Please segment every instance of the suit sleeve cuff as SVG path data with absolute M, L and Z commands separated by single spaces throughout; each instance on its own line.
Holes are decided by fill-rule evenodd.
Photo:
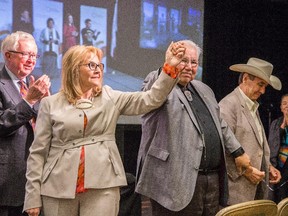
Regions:
M 234 157 L 232 158 L 236 158 L 244 154 L 245 152 L 243 148 L 241 147 L 238 148 L 238 149 L 231 153 L 231 155 Z

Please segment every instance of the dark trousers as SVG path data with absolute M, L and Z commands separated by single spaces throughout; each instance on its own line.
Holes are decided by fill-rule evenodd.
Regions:
M 193 197 L 190 203 L 183 209 L 177 212 L 168 210 L 155 201 L 151 199 L 152 211 L 152 215 L 155 216 L 192 216 L 190 215 L 197 216 L 215 216 L 219 209 L 219 177 L 218 173 L 211 173 L 207 174 L 199 174 L 197 180 Z
M 140 216 L 141 214 L 141 198 L 140 194 L 134 192 L 135 190 L 135 184 L 136 178 L 130 173 L 126 173 L 126 176 L 128 184 L 127 186 L 121 188 L 120 193 L 120 206 L 118 216 Z
M 22 213 L 23 209 L 23 205 L 21 206 L 0 206 L 0 216 L 26 216 L 29 215 L 25 212 L 26 213 Z

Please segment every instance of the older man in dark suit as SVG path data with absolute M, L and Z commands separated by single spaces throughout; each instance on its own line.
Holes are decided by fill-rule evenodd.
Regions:
M 27 76 L 31 74 L 35 66 L 37 57 L 37 46 L 32 35 L 21 31 L 18 31 L 6 37 L 3 41 L 1 47 L 1 51 L 5 64 L 0 74 L 0 216 L 17 216 L 22 215 L 22 209 L 24 201 L 25 189 L 25 182 L 26 162 L 29 152 L 29 148 L 34 138 L 32 125 L 36 119 L 38 102 L 44 97 L 49 95 L 50 81 L 46 74 L 35 80 L 34 76 L 30 76 L 28 85 Z

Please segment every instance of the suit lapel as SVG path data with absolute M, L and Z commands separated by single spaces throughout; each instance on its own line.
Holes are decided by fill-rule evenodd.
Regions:
M 202 133 L 199 125 L 195 115 L 194 114 L 191 108 L 189 103 L 185 97 L 179 86 L 176 85 L 176 92 L 180 101 L 181 101 L 183 105 L 186 109 L 190 118 L 197 129 L 199 133 Z
M 195 89 L 199 96 L 202 100 L 206 106 L 209 111 L 210 114 L 215 124 L 219 134 L 222 134 L 221 127 L 217 113 L 215 113 L 215 108 L 211 107 L 212 103 L 211 99 L 207 99 L 207 96 L 206 96 L 204 91 L 198 86 L 197 82 L 191 82 L 191 83 Z M 218 104 L 216 100 L 215 102 L 216 104 L 214 105 L 218 106 Z
M 22 98 L 18 90 L 15 86 L 13 82 L 9 76 L 5 68 L 5 66 L 2 70 L 2 73 L 0 75 L 0 81 L 3 86 L 3 90 L 4 90 L 6 95 L 10 98 L 13 103 L 14 104 L 15 104 L 19 103 Z
M 247 106 L 245 101 L 241 94 L 239 89 L 236 89 L 235 92 L 237 96 L 238 97 L 241 104 L 241 108 L 243 113 L 246 118 L 248 123 L 249 123 L 252 128 L 253 132 L 255 135 L 258 141 L 258 143 L 261 147 L 263 144 L 262 142 L 261 144 L 261 140 L 260 135 L 257 129 L 257 127 L 255 123 L 255 121 L 250 111 Z M 258 109 L 256 113 L 256 114 L 258 118 L 261 125 L 262 125 L 262 123 L 259 117 Z

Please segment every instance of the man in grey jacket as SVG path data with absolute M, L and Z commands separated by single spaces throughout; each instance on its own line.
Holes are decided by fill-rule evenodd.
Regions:
M 234 158 L 239 172 L 242 174 L 245 168 L 249 173 L 251 168 L 249 159 L 225 121 L 220 118 L 219 108 L 213 92 L 209 87 L 200 81 L 194 80 L 197 71 L 200 52 L 200 48 L 192 41 L 186 40 L 183 41 L 186 48 L 185 56 L 177 67 L 182 71 L 178 83 L 169 95 L 166 102 L 159 108 L 147 114 L 142 117 L 142 137 L 138 156 L 137 169 L 137 181 L 136 192 L 149 197 L 151 201 L 153 216 L 158 215 L 173 215 L 214 216 L 219 209 L 219 205 L 225 205 L 227 198 L 227 177 L 224 153 L 227 152 Z M 144 91 L 148 90 L 158 77 L 159 71 L 153 71 L 146 77 L 143 87 Z

